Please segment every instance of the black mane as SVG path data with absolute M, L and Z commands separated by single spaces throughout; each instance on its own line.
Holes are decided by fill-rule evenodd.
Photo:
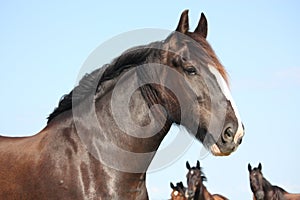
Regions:
M 199 170 L 200 172 L 202 182 L 207 181 L 207 177 L 205 175 L 203 171 L 203 169 L 201 166 L 200 169 L 196 167 L 192 167 L 191 170 Z
M 203 169 L 204 168 L 200 167 L 201 176 L 202 182 L 207 181 L 207 177 L 205 175 L 203 171 Z
M 274 191 L 274 195 L 276 195 L 286 193 L 286 191 L 282 188 L 278 186 L 274 185 L 272 185 L 264 176 L 263 179 L 263 185 L 264 191 Z
M 47 123 L 48 124 L 58 115 L 68 110 L 72 109 L 72 107 L 77 105 L 83 100 L 88 97 L 97 93 L 98 89 L 101 85 L 105 81 L 113 79 L 119 76 L 124 70 L 129 68 L 134 67 L 145 62 L 149 56 L 154 52 L 158 50 L 162 42 L 155 42 L 148 45 L 140 46 L 132 48 L 126 51 L 116 58 L 109 64 L 107 64 L 99 68 L 88 74 L 85 74 L 81 80 L 80 80 L 78 85 L 68 94 L 64 95 L 60 100 L 58 105 L 50 115 L 49 115 Z

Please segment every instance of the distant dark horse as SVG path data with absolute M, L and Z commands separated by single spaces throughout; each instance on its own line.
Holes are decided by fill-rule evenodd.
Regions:
M 182 13 L 177 29 L 164 40 L 130 49 L 105 66 L 84 76 L 75 88 L 61 99 L 58 106 L 50 116 L 46 127 L 39 133 L 31 137 L 18 138 L 0 137 L 0 199 L 71 199 L 148 199 L 145 178 L 146 172 L 160 144 L 174 123 L 183 125 L 216 156 L 228 155 L 235 151 L 241 142 L 244 132 L 236 107 L 230 95 L 226 73 L 206 39 L 207 31 L 207 21 L 203 14 L 195 31 L 189 33 L 188 10 Z
M 208 192 L 207 188 L 203 185 L 203 181 L 205 181 L 207 180 L 204 174 L 201 169 L 199 161 L 197 161 L 196 167 L 190 167 L 189 163 L 187 162 L 186 161 L 186 166 L 189 171 L 188 170 L 187 177 L 187 182 L 188 186 L 186 191 L 186 195 L 185 195 L 188 200 L 228 200 L 227 198 L 221 195 L 217 194 L 213 194 L 213 195 Z
M 268 180 L 264 178 L 262 172 L 261 173 L 262 167 L 261 163 L 259 163 L 258 167 L 252 168 L 250 164 L 248 164 L 248 168 L 250 181 L 250 186 L 253 193 L 253 200 L 300 200 L 300 194 L 292 194 L 287 192 L 283 189 L 280 187 L 272 185 Z
M 184 187 L 184 186 L 182 182 L 178 182 L 175 187 L 171 181 L 170 186 L 172 189 L 171 196 L 171 200 L 187 200 L 187 198 L 185 197 L 186 189 L 188 188 Z

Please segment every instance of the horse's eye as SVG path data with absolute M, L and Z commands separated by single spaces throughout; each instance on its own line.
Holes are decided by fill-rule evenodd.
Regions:
M 197 73 L 196 68 L 192 66 L 188 66 L 190 67 L 184 68 L 184 71 L 189 75 L 196 75 Z

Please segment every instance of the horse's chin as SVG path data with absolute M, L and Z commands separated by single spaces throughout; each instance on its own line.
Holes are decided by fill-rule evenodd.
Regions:
M 189 200 L 195 199 L 194 198 L 195 193 L 194 192 L 191 194 L 188 193 L 188 190 L 186 190 L 185 194 L 185 198 Z
M 212 134 L 211 135 L 208 131 L 207 133 L 207 129 L 201 128 L 197 131 L 196 138 L 202 142 L 206 148 L 207 149 L 215 156 L 229 156 L 232 152 L 236 150 L 237 149 L 233 149 L 232 151 L 222 151 L 220 147 L 218 145 Z
M 210 146 L 210 152 L 215 156 L 228 156 L 232 153 L 230 152 L 225 152 L 227 153 L 222 152 L 218 146 L 216 145 L 218 144 L 214 144 Z

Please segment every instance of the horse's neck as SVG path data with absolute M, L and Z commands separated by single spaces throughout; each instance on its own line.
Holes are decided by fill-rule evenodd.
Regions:
M 124 199 L 145 199 L 147 195 L 147 191 L 145 185 L 145 174 L 161 142 L 172 124 L 165 122 L 162 124 L 155 123 L 159 120 L 160 115 L 154 116 L 148 106 L 148 102 L 143 97 L 140 90 L 132 88 L 137 83 L 133 82 L 135 78 L 133 73 L 123 81 L 118 86 L 118 80 L 106 85 L 109 90 L 102 93 L 98 99 L 86 99 L 82 102 L 70 112 L 63 113 L 55 118 L 51 124 L 57 123 L 53 130 L 63 129 L 66 125 L 63 119 L 67 119 L 77 129 L 71 133 L 77 135 L 89 155 L 93 158 L 95 167 L 99 172 L 95 173 L 107 178 L 102 178 L 98 176 L 100 180 L 105 180 L 107 183 L 107 193 L 118 199 L 121 197 L 113 195 L 123 194 Z M 120 192 L 112 191 L 119 187 Z M 134 89 L 131 94 L 128 90 Z
M 263 176 L 263 184 L 262 182 L 263 186 L 263 190 L 266 192 L 267 192 L 273 189 L 273 185 L 265 178 Z
M 152 152 L 156 150 L 163 138 L 170 128 L 170 123 L 166 123 L 166 120 L 157 119 L 161 115 L 153 115 L 153 112 L 149 108 L 148 102 L 144 98 L 138 88 L 137 77 L 136 78 L 135 68 L 132 68 L 122 74 L 118 78 L 103 83 L 95 99 L 88 99 L 79 106 L 73 110 L 73 117 L 75 117 L 76 128 L 84 130 L 78 132 L 84 132 L 84 138 L 94 137 L 94 136 L 98 138 L 92 142 L 108 145 L 102 143 L 109 142 L 117 146 L 124 150 L 137 153 L 144 152 Z
M 281 188 L 277 186 L 272 185 L 266 178 L 263 178 L 263 188 L 265 196 L 266 199 L 271 200 L 286 200 L 286 198 L 284 196 L 287 192 Z
M 135 68 L 134 68 L 120 75 L 122 77 L 112 86 L 110 86 L 111 90 L 104 96 L 96 102 L 96 110 L 100 124 L 108 118 L 110 123 L 108 128 L 104 123 L 102 123 L 103 133 L 115 140 L 115 142 L 121 141 L 123 146 L 124 140 L 133 142 L 125 144 L 122 148 L 130 150 L 134 152 L 146 152 L 155 151 L 158 147 L 163 138 L 170 128 L 170 123 L 164 115 L 164 110 L 156 106 L 149 108 L 150 104 L 148 98 L 152 98 L 150 92 L 150 96 L 144 97 L 139 87 Z M 147 145 L 141 146 L 145 141 Z M 125 146 L 129 144 L 129 148 Z
M 203 185 L 202 188 L 203 186 L 203 195 L 205 200 L 214 200 L 213 196 L 208 192 L 207 188 Z
M 195 195 L 196 198 L 193 200 L 213 200 L 213 199 L 212 195 L 208 192 L 207 188 L 202 184 L 197 188 Z
M 289 200 L 300 200 L 300 194 L 295 194 L 289 193 L 280 187 L 278 186 L 273 186 L 274 195 L 276 198 L 282 200 L 280 199 Z
M 266 195 L 272 200 L 282 200 L 280 199 L 289 200 L 300 200 L 300 194 L 293 194 L 289 193 L 282 188 L 281 187 L 272 185 L 267 179 L 263 178 L 263 187 L 265 194 L 269 194 L 270 195 Z

